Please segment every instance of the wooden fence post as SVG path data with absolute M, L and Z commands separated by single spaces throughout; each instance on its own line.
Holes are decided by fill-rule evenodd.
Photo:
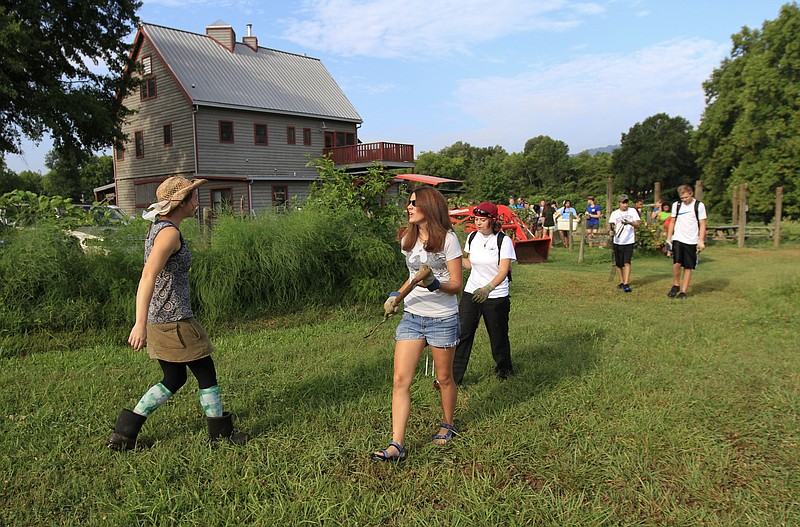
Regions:
M 613 195 L 612 197 L 613 189 L 613 178 L 608 178 L 606 188 L 606 207 L 605 211 L 606 219 L 606 225 L 608 225 L 608 221 L 610 214 L 612 210 L 613 202 Z
M 783 187 L 778 187 L 776 190 L 775 222 L 774 237 L 774 244 L 776 247 L 780 246 L 781 232 L 782 211 L 782 207 Z
M 660 201 L 661 197 L 661 183 L 659 182 L 655 182 L 654 187 L 654 202 L 656 202 Z
M 703 181 L 701 178 L 700 180 L 696 180 L 695 184 L 694 195 L 695 199 L 699 201 L 702 201 L 703 193 Z
M 745 243 L 746 219 L 747 216 L 746 211 L 747 204 L 746 199 L 746 194 L 747 184 L 743 183 L 740 187 L 739 198 L 739 208 L 738 247 L 744 247 Z
M 201 224 L 201 229 L 203 241 L 205 248 L 210 247 L 211 227 L 212 209 L 207 207 L 202 209 Z
M 569 252 L 572 252 L 574 244 L 573 239 L 573 231 L 574 214 L 570 214 L 569 225 L 568 239 L 569 247 Z
M 732 225 L 738 225 L 739 211 L 739 184 L 733 188 L 732 203 Z
M 586 232 L 586 223 L 585 219 L 581 223 L 581 241 L 579 249 L 578 263 L 583 263 L 584 259 L 584 248 L 585 246 L 587 233 Z

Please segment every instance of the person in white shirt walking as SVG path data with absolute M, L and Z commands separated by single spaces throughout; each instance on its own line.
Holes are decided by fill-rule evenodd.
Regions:
M 496 365 L 494 372 L 498 379 L 503 380 L 513 374 L 508 327 L 510 308 L 509 287 L 510 265 L 516 258 L 512 240 L 502 232 L 497 207 L 489 202 L 482 202 L 472 210 L 477 231 L 468 235 L 464 248 L 469 256 L 461 260 L 464 269 L 472 269 L 459 304 L 459 311 L 461 330 L 459 342 L 456 348 L 453 366 L 453 380 L 460 385 L 466 370 L 473 345 L 476 330 L 482 316 L 488 333 L 492 355 Z
M 673 284 L 667 295 L 672 298 L 685 299 L 691 279 L 692 271 L 697 267 L 698 253 L 705 248 L 705 242 L 707 213 L 704 203 L 694 199 L 694 192 L 690 185 L 685 184 L 678 187 L 679 200 L 673 204 L 671 218 L 668 226 L 666 240 L 669 253 L 673 256 Z
M 636 208 L 629 208 L 629 198 L 625 193 L 618 197 L 619 208 L 612 212 L 609 218 L 609 223 L 614 235 L 612 239 L 615 263 L 620 281 L 618 288 L 627 293 L 632 291 L 630 284 L 631 263 L 635 242 L 635 230 L 640 224 L 640 218 Z

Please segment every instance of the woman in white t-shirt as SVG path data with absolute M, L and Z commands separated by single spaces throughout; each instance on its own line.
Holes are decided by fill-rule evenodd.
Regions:
M 508 276 L 511 262 L 517 260 L 512 241 L 507 235 L 500 236 L 502 224 L 498 220 L 498 209 L 493 203 L 483 202 L 473 209 L 476 232 L 468 236 L 463 250 L 469 255 L 462 262 L 463 268 L 472 269 L 459 305 L 461 332 L 455 355 L 453 369 L 453 377 L 456 384 L 461 384 L 469 360 L 476 331 L 482 316 L 489 336 L 492 355 L 496 364 L 495 373 L 498 379 L 503 380 L 513 373 L 508 330 L 510 305 Z
M 435 443 L 444 444 L 450 441 L 456 432 L 453 419 L 457 396 L 457 387 L 452 378 L 453 358 L 460 334 L 457 295 L 462 289 L 462 254 L 458 239 L 452 228 L 445 197 L 432 187 L 421 187 L 411 194 L 407 207 L 408 226 L 401 241 L 401 247 L 409 273 L 408 283 L 426 263 L 433 272 L 404 298 L 404 313 L 396 331 L 392 402 L 392 440 L 388 448 L 372 453 L 373 459 L 383 461 L 398 461 L 406 458 L 405 435 L 411 405 L 410 388 L 416 368 L 426 345 L 430 345 L 441 393 L 443 419 L 438 431 L 431 439 Z M 392 293 L 383 305 L 386 313 L 396 312 L 398 308 Z

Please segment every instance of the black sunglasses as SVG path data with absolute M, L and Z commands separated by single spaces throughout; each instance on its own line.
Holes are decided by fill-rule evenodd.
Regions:
M 476 216 L 484 217 L 488 217 L 490 218 L 494 216 L 487 211 L 483 209 L 478 208 L 474 208 L 476 209 L 473 209 L 473 214 Z
M 416 200 L 414 199 L 415 200 L 410 200 L 408 201 L 408 205 L 416 207 Z

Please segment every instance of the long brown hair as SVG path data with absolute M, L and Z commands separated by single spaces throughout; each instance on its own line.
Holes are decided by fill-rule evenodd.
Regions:
M 437 190 L 427 185 L 414 190 L 416 203 L 415 207 L 423 214 L 427 222 L 428 234 L 428 239 L 424 246 L 426 252 L 441 252 L 444 248 L 446 235 L 453 228 L 449 215 L 446 198 Z M 409 224 L 402 241 L 402 249 L 409 252 L 416 244 L 419 234 L 419 228 L 417 224 Z

